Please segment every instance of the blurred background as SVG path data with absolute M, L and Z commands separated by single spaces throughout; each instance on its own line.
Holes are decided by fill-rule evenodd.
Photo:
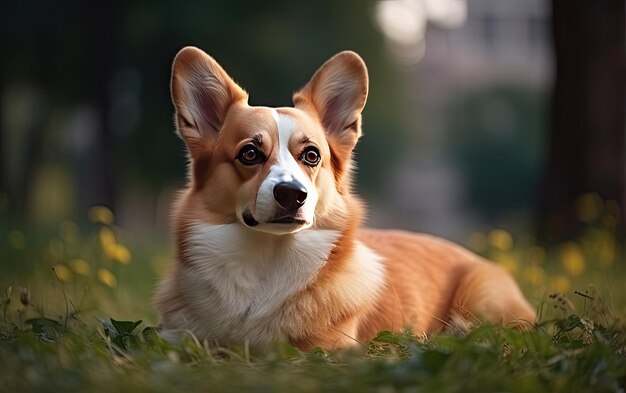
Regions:
M 13 219 L 26 219 L 37 225 L 53 224 L 65 218 L 80 220 L 91 205 L 104 205 L 116 212 L 121 224 L 143 234 L 164 228 L 171 191 L 185 185 L 185 158 L 183 145 L 174 134 L 168 82 L 172 58 L 184 45 L 196 45 L 214 56 L 251 95 L 251 105 L 290 106 L 291 93 L 303 85 L 322 62 L 338 51 L 349 48 L 362 54 L 370 69 L 371 93 L 364 115 L 365 135 L 357 151 L 359 166 L 357 190 L 371 202 L 371 224 L 427 231 L 461 240 L 481 226 L 526 226 L 531 233 L 549 216 L 567 215 L 561 209 L 578 196 L 592 191 L 621 205 L 624 199 L 624 5 L 622 1 L 450 0 L 326 1 L 296 3 L 285 1 L 114 2 L 98 5 L 75 2 L 24 1 L 5 4 L 2 11 L 0 191 Z M 568 217 L 550 217 L 564 225 Z
M 355 190 L 370 203 L 369 225 L 432 232 L 485 251 L 485 243 L 508 250 L 513 236 L 531 247 L 558 244 L 577 239 L 593 227 L 607 242 L 605 260 L 620 258 L 624 218 L 626 41 L 624 0 L 438 0 L 198 1 L 120 1 L 97 2 L 28 0 L 4 2 L 0 16 L 0 213 L 6 239 L 1 247 L 11 249 L 4 263 L 19 265 L 24 259 L 19 250 L 35 248 L 30 233 L 58 231 L 59 246 L 51 246 L 49 240 L 39 242 L 45 255 L 71 267 L 72 274 L 80 274 L 80 263 L 63 262 L 71 253 L 63 237 L 95 223 L 107 226 L 113 222 L 135 249 L 147 248 L 158 262 L 168 258 L 167 231 L 168 208 L 175 191 L 186 184 L 184 143 L 175 136 L 169 90 L 170 65 L 176 52 L 185 45 L 197 45 L 217 59 L 234 79 L 249 92 L 251 105 L 290 106 L 292 93 L 304 85 L 320 64 L 340 50 L 351 49 L 361 54 L 370 69 L 370 94 L 364 114 L 364 136 L 355 152 L 359 165 Z M 103 246 L 116 240 L 99 233 Z M 88 210 L 99 205 L 108 209 Z

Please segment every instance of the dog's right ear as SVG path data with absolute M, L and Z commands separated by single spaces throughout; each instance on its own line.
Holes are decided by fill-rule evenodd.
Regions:
M 176 109 L 176 123 L 178 133 L 186 143 L 192 158 L 196 156 L 211 146 L 221 129 L 228 110 L 233 103 L 247 100 L 247 94 L 235 83 L 215 60 L 203 51 L 194 47 L 184 47 L 175 57 L 172 68 L 171 83 L 171 97 Z

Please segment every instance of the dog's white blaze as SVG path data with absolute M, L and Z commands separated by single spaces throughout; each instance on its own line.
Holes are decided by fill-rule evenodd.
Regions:
M 289 149 L 289 143 L 294 131 L 295 125 L 293 118 L 289 116 L 279 114 L 275 109 L 271 108 L 272 114 L 277 126 L 278 132 L 278 158 L 275 164 L 271 168 L 266 178 L 259 188 L 257 195 L 255 212 L 255 218 L 261 222 L 268 220 L 274 217 L 278 206 L 273 196 L 273 190 L 275 185 L 281 182 L 298 181 L 307 189 L 307 198 L 305 204 L 300 208 L 298 213 L 299 217 L 307 221 L 309 225 L 313 223 L 314 213 L 318 197 L 317 190 L 296 160 Z
M 187 298 L 194 299 L 187 304 L 194 308 L 181 316 L 186 326 L 192 325 L 191 330 L 212 338 L 227 341 L 242 341 L 246 339 L 259 343 L 284 338 L 280 330 L 278 313 L 285 301 L 309 284 L 324 265 L 339 235 L 337 230 L 305 230 L 286 237 L 250 230 L 239 224 L 215 225 L 197 223 L 191 227 L 189 238 L 188 257 L 192 268 L 185 270 L 185 286 L 181 289 Z

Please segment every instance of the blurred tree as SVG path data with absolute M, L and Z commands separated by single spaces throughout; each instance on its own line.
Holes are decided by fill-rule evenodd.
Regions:
M 3 6 L 2 23 L 3 42 L 2 51 L 2 91 L 8 101 L 3 109 L 5 117 L 13 117 L 12 129 L 3 129 L 4 141 L 12 151 L 11 167 L 4 167 L 2 189 L 8 195 L 10 210 L 15 218 L 27 217 L 38 173 L 42 167 L 52 164 L 64 165 L 66 171 L 76 170 L 77 174 L 86 173 L 87 177 L 78 175 L 80 207 L 96 204 L 105 204 L 113 207 L 114 181 L 112 174 L 115 155 L 111 148 L 111 128 L 108 121 L 109 103 L 109 87 L 113 64 L 116 58 L 117 38 L 120 31 L 120 11 L 115 2 L 100 6 L 72 1 L 57 4 L 41 0 L 11 2 Z M 94 106 L 99 114 L 98 139 L 88 147 L 87 162 L 77 162 L 76 168 L 67 167 L 71 162 L 66 158 L 67 140 L 73 137 L 66 131 L 59 132 L 58 120 L 86 102 Z M 19 94 L 26 96 L 26 108 L 16 109 Z M 7 91 L 19 92 L 9 97 Z M 79 130 L 83 138 L 87 130 Z M 3 164 L 7 165 L 8 160 L 2 157 Z
M 4 115 L 4 111 L 2 107 L 2 96 L 0 95 L 0 198 L 9 198 L 9 193 L 7 181 L 7 175 L 5 167 L 5 159 L 3 158 L 5 154 L 5 136 Z M 3 69 L 4 68 L 0 67 L 0 94 L 5 90 L 4 74 Z M 0 57 L 6 54 L 5 50 L 4 45 L 0 44 Z
M 36 12 L 31 19 L 17 18 L 21 11 L 30 7 L 13 3 L 3 4 L 2 36 L 4 36 L 1 55 L 3 60 L 1 86 L 3 94 L 10 82 L 18 82 L 27 87 L 28 94 L 27 105 L 28 116 L 22 122 L 23 129 L 16 133 L 2 127 L 0 135 L 9 149 L 16 145 L 9 143 L 12 138 L 19 138 L 23 147 L 15 162 L 19 168 L 19 175 L 4 161 L 1 174 L 3 178 L 1 191 L 6 193 L 13 219 L 22 216 L 25 212 L 36 171 L 41 161 L 44 140 L 42 136 L 49 116 L 49 108 L 47 104 L 49 83 L 52 78 L 48 72 L 46 60 L 50 53 L 47 49 L 46 36 L 37 33 L 32 27 L 39 19 L 41 15 Z M 12 106 L 14 102 L 6 102 L 3 110 Z M 16 34 L 16 26 L 21 23 L 19 31 L 21 35 Z M 5 95 L 3 99 L 11 99 Z M 8 116 L 3 115 L 3 121 Z
M 88 176 L 86 180 L 89 204 L 103 205 L 115 210 L 116 204 L 116 194 L 117 183 L 116 179 L 119 156 L 114 148 L 114 133 L 112 121 L 112 105 L 114 99 L 111 86 L 115 75 L 119 68 L 122 45 L 121 35 L 123 31 L 123 6 L 120 0 L 110 0 L 106 2 L 81 3 L 84 15 L 88 15 L 89 23 L 84 28 L 91 39 L 86 48 L 86 62 L 92 82 L 92 99 L 96 106 L 99 123 L 97 128 L 96 142 L 93 146 L 93 167 L 95 176 Z
M 546 131 L 543 126 L 546 117 L 544 93 L 538 90 L 514 83 L 506 83 L 498 81 L 492 85 L 483 85 L 467 91 L 450 103 L 447 116 L 450 120 L 450 136 L 453 143 L 449 144 L 450 153 L 467 182 L 467 197 L 471 208 L 481 212 L 489 225 L 497 225 L 509 212 L 530 211 L 536 206 L 529 206 L 533 201 L 542 162 L 543 145 L 541 139 Z
M 552 0 L 552 30 L 556 61 L 556 78 L 553 95 L 551 129 L 549 140 L 548 163 L 542 189 L 539 228 L 543 238 L 548 241 L 557 241 L 576 236 L 582 227 L 576 212 L 576 200 L 581 194 L 591 192 L 598 193 L 602 198 L 616 200 L 624 209 L 625 193 L 625 113 L 626 63 L 625 18 L 626 6 L 624 0 Z M 623 230 L 624 216 L 622 211 L 621 225 Z

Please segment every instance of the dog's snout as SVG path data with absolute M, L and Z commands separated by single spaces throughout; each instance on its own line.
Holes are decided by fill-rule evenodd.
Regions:
M 273 189 L 273 194 L 276 201 L 281 207 L 289 211 L 294 211 L 304 205 L 307 197 L 307 190 L 302 184 L 296 181 L 292 181 L 288 182 L 282 182 L 275 185 Z

